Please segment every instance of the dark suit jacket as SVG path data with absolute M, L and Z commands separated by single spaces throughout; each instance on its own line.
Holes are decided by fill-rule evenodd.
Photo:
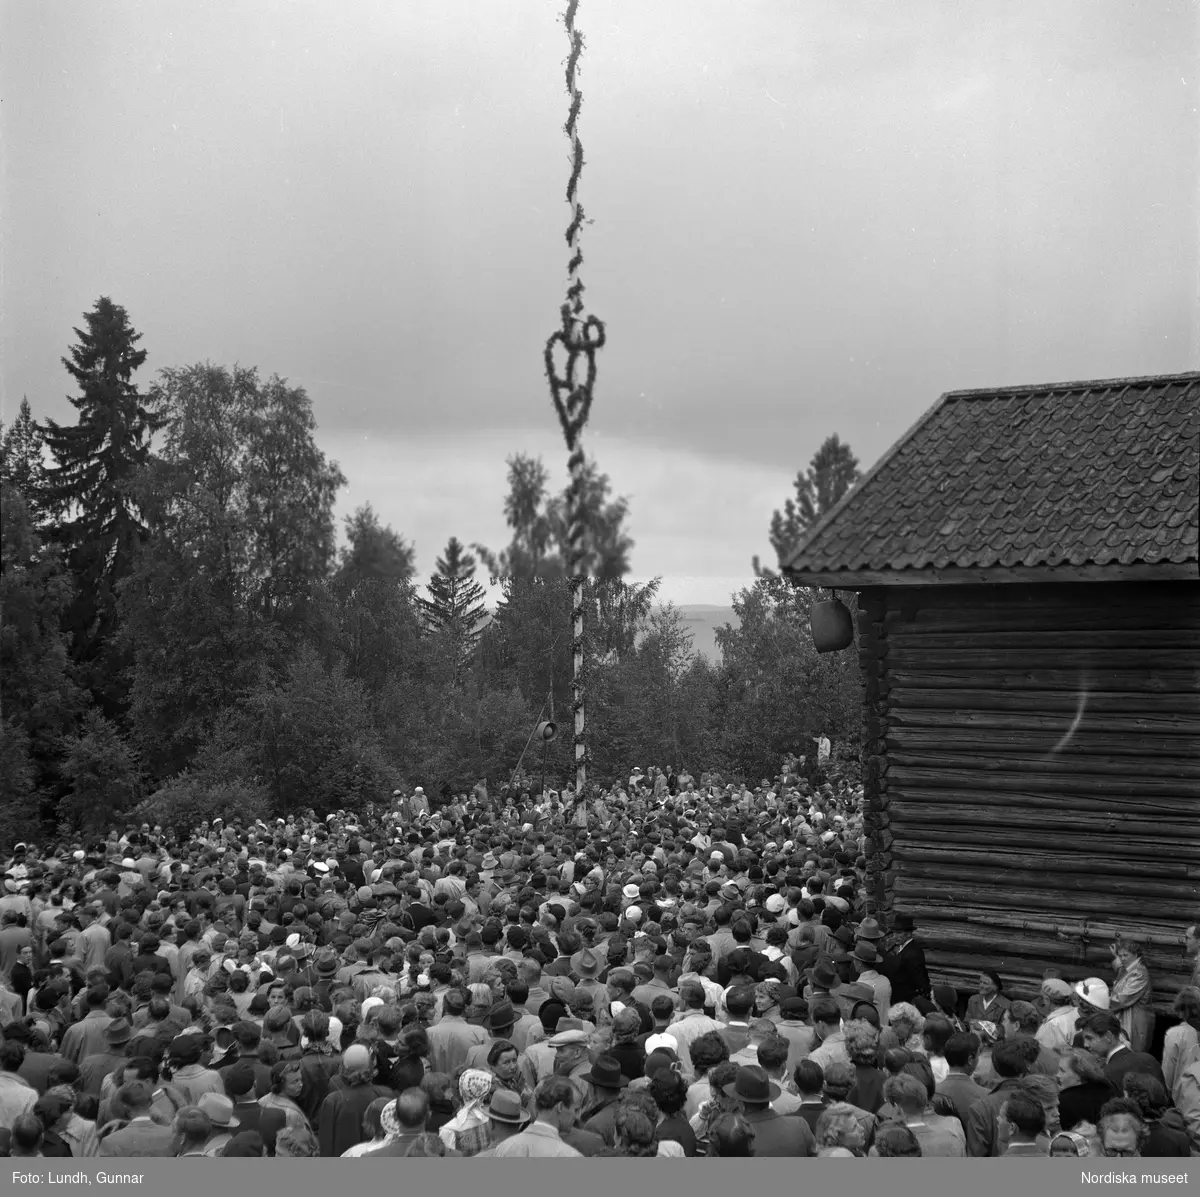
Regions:
M 1126 1047 L 1121 1047 L 1109 1060 L 1105 1067 L 1106 1076 L 1117 1091 L 1121 1091 L 1125 1075 L 1132 1072 L 1149 1074 L 1166 1086 L 1160 1063 L 1152 1056 L 1143 1052 L 1136 1052 Z
M 816 1155 L 815 1137 L 805 1117 L 797 1115 L 781 1116 L 767 1106 L 765 1109 L 746 1109 L 744 1116 L 755 1132 L 754 1148 L 753 1153 L 755 1157 L 810 1157 Z
M 911 1002 L 918 996 L 929 997 L 931 990 L 931 984 L 926 967 L 924 951 L 919 942 L 913 939 L 897 954 L 895 970 L 890 978 L 892 986 L 892 1003 Z
M 158 1124 L 147 1119 L 138 1119 L 105 1135 L 99 1142 L 98 1156 L 135 1157 L 168 1157 L 173 1154 L 171 1149 L 174 1133 L 171 1127 Z
M 57 1053 L 27 1051 L 24 1060 L 17 1073 L 22 1077 L 42 1095 L 47 1091 L 49 1072 L 56 1064 L 64 1062 L 64 1057 Z
M 1078 1123 L 1085 1121 L 1094 1124 L 1098 1123 L 1099 1111 L 1104 1103 L 1120 1093 L 1107 1082 L 1086 1083 L 1061 1090 L 1059 1097 L 1059 1110 L 1061 1127 L 1065 1130 L 1073 1129 Z

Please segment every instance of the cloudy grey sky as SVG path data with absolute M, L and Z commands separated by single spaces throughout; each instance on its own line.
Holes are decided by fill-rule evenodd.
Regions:
M 581 0 L 583 110 L 586 302 L 608 325 L 587 445 L 632 504 L 635 575 L 661 574 L 676 601 L 720 603 L 749 579 L 751 554 L 770 556 L 765 525 L 822 438 L 836 430 L 869 466 L 944 389 L 1185 370 L 1200 363 L 1198 264 L 1200 6 L 1187 0 Z M 556 0 L 390 0 L 380 3 L 1 0 L 2 397 L 6 419 L 26 393 L 37 415 L 69 418 L 69 379 L 59 362 L 83 313 L 103 293 L 127 307 L 154 369 L 206 359 L 279 373 L 311 392 L 322 445 L 349 477 L 340 511 L 368 501 L 416 546 L 425 573 L 451 534 L 500 547 L 506 455 L 539 452 L 564 482 L 563 451 L 540 362 L 566 284 L 565 36 Z

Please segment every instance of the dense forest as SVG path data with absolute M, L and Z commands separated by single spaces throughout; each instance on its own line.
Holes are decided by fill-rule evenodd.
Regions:
M 421 784 L 434 796 L 507 781 L 541 711 L 570 712 L 570 600 L 564 561 L 565 495 L 551 493 L 543 463 L 517 452 L 510 460 L 504 511 L 512 540 L 499 550 L 451 537 L 427 585 L 414 578 L 414 547 L 364 505 L 337 528 L 334 503 L 346 479 L 321 450 L 309 395 L 282 377 L 206 363 L 162 369 L 152 381 L 137 377 L 147 356 L 124 308 L 102 297 L 84 319 L 63 362 L 74 384 L 75 424 L 36 419 L 27 400 L 1 433 L 0 842 L 98 830 L 131 818 L 177 823 L 234 812 L 245 818 L 310 806 L 321 812 L 383 799 L 399 786 Z M 812 737 L 826 733 L 852 754 L 859 723 L 860 688 L 855 651 L 818 657 L 807 633 L 807 611 L 816 596 L 764 570 L 734 600 L 736 622 L 719 631 L 720 665 L 696 654 L 679 611 L 658 599 L 658 583 L 629 583 L 629 508 L 594 462 L 588 462 L 587 684 L 591 779 L 606 785 L 633 765 L 672 764 L 749 779 L 772 774 L 784 753 L 811 751 Z M 854 483 L 857 462 L 831 437 L 797 481 L 797 499 L 771 522 L 772 543 L 783 547 Z M 559 785 L 573 774 L 569 734 L 547 748 L 547 784 Z M 489 611 L 477 575 L 497 580 L 502 599 Z

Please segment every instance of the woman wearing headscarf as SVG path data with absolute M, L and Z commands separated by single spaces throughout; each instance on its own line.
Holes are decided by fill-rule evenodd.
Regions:
M 486 1102 L 493 1088 L 494 1078 L 489 1071 L 467 1068 L 459 1079 L 459 1092 L 462 1103 L 457 1113 L 440 1128 L 439 1134 L 447 1150 L 455 1151 L 464 1156 L 473 1156 L 490 1146 L 489 1126 L 490 1122 L 486 1109 Z
M 1068 1158 L 1086 1157 L 1092 1155 L 1090 1141 L 1085 1135 L 1072 1131 L 1061 1131 L 1051 1139 L 1049 1154 L 1051 1158 L 1057 1157 Z
M 1152 993 L 1152 981 L 1141 956 L 1140 947 L 1128 938 L 1121 937 L 1111 947 L 1116 977 L 1110 992 L 1110 1013 L 1119 1018 L 1123 1032 L 1134 1052 L 1147 1052 L 1153 1036 L 1155 1015 L 1151 1007 Z

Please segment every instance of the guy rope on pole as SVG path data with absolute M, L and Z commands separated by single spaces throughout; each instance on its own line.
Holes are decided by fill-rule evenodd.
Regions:
M 569 453 L 568 527 L 567 544 L 572 603 L 572 697 L 577 800 L 583 801 L 588 757 L 585 714 L 584 594 L 587 557 L 585 538 L 585 457 L 582 447 L 582 431 L 590 413 L 596 371 L 595 354 L 605 343 L 605 327 L 597 317 L 584 314 L 583 297 L 584 286 L 578 275 L 584 258 L 578 242 L 585 217 L 577 192 L 584 159 L 577 123 L 583 97 L 575 80 L 585 40 L 574 24 L 579 0 L 570 0 L 563 18 L 571 47 L 566 66 L 566 86 L 571 101 L 564 130 L 571 143 L 571 172 L 566 193 L 572 216 L 566 232 L 569 280 L 565 301 L 560 308 L 561 325 L 549 338 L 544 349 L 544 362 L 553 400 Z M 558 348 L 565 352 L 565 367 L 560 371 L 554 360 Z

